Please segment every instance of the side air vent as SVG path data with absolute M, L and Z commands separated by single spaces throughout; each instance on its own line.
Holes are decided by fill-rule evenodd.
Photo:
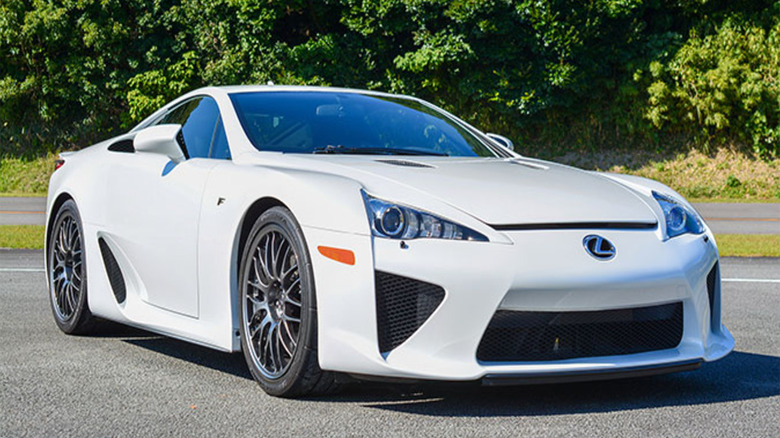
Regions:
M 108 150 L 114 152 L 131 153 L 135 152 L 132 139 L 127 139 L 125 140 L 121 140 L 112 144 L 108 148 Z
M 433 166 L 423 163 L 405 160 L 375 160 L 378 162 L 398 166 L 410 167 L 421 168 L 435 168 Z
M 443 300 L 445 293 L 444 289 L 439 286 L 405 277 L 377 271 L 375 275 L 376 289 L 376 301 L 379 348 L 383 354 L 396 348 L 414 334 L 433 313 Z
M 717 330 L 720 318 L 715 314 L 717 295 L 717 282 L 719 266 L 717 261 L 707 276 L 707 288 L 711 320 L 711 326 L 712 330 Z
M 126 285 L 120 268 L 112 252 L 103 238 L 99 238 L 98 241 L 101 253 L 109 280 L 111 286 L 116 299 L 119 304 L 123 303 L 126 298 Z

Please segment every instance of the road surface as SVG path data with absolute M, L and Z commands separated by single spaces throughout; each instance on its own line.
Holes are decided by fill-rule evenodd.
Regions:
M 623 381 L 507 388 L 485 388 L 467 385 L 396 386 L 383 384 L 350 385 L 340 395 L 308 400 L 285 400 L 266 396 L 251 379 L 241 354 L 226 354 L 122 326 L 108 326 L 103 335 L 95 337 L 66 336 L 57 330 L 49 309 L 40 251 L 6 250 L 0 253 L 0 436 L 377 436 L 606 437 L 780 437 L 780 259 L 722 259 L 724 321 L 736 338 L 737 348 L 730 356 L 692 372 Z

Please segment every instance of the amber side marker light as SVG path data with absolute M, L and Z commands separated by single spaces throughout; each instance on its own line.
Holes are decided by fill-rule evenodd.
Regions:
M 324 256 L 335 261 L 349 265 L 355 265 L 355 256 L 353 252 L 349 250 L 337 248 L 322 246 L 318 246 L 318 251 Z

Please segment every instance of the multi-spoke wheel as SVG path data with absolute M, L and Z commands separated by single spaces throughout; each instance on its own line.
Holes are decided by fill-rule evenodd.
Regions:
M 60 208 L 49 232 L 47 261 L 50 296 L 50 300 L 55 320 L 60 329 L 66 333 L 73 334 L 82 334 L 88 332 L 91 327 L 92 316 L 88 308 L 86 297 L 87 293 L 87 286 L 83 240 L 83 232 L 80 218 L 76 205 L 72 200 L 68 200 Z
M 333 387 L 334 379 L 332 374 L 321 371 L 318 366 L 316 344 L 316 313 L 314 287 L 310 261 L 300 227 L 288 209 L 276 207 L 264 212 L 254 225 L 245 243 L 239 274 L 241 295 L 240 304 L 242 349 L 252 374 L 267 393 L 280 396 L 292 396 L 325 392 Z
M 297 347 L 301 322 L 301 282 L 297 254 L 283 233 L 274 226 L 269 226 L 262 230 L 258 244 L 251 255 L 246 305 L 248 317 L 246 321 L 250 344 L 254 351 L 253 357 L 257 362 L 258 369 L 269 378 L 279 377 L 288 367 Z

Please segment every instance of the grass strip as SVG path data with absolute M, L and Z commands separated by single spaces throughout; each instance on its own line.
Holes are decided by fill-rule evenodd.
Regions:
M 44 243 L 45 227 L 41 225 L 0 225 L 0 248 L 23 249 L 43 249 Z
M 780 257 L 780 235 L 756 235 L 734 234 L 718 234 L 716 238 L 721 256 L 726 257 Z M 34 225 L 0 225 L 0 248 L 25 249 L 42 249 L 44 244 L 44 226 Z
M 25 194 L 41 194 L 47 191 L 50 176 L 54 170 L 56 158 L 58 158 L 56 154 L 51 153 L 45 156 L 33 159 L 29 159 L 9 157 L 0 157 L 0 193 L 16 194 L 18 195 Z
M 733 234 L 719 234 L 715 236 L 721 256 L 725 257 L 729 256 L 734 257 L 780 257 L 780 235 L 755 235 Z
M 780 198 L 763 198 L 765 199 L 757 198 L 717 198 L 685 198 L 691 203 L 731 203 L 754 204 L 780 203 Z
M 0 198 L 17 197 L 46 197 L 48 192 L 0 192 Z

